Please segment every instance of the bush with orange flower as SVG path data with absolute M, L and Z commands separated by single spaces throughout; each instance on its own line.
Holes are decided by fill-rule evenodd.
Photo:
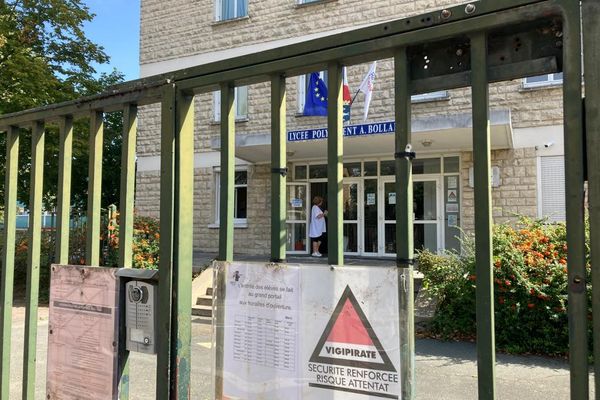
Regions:
M 536 220 L 521 218 L 517 224 L 504 223 L 495 225 L 493 233 L 493 279 L 495 308 L 496 342 L 498 348 L 509 352 L 555 354 L 566 354 L 568 350 L 567 250 L 565 225 Z M 477 283 L 473 239 L 468 237 L 464 240 L 462 254 L 449 253 L 440 255 L 425 251 L 419 253 L 419 269 L 424 275 L 424 285 L 439 301 L 431 326 L 432 332 L 445 338 L 474 337 L 476 332 L 475 309 L 475 290 Z M 590 270 L 588 261 L 588 283 Z

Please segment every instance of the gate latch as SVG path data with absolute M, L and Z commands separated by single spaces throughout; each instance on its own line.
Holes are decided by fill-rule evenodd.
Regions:
M 401 158 L 405 158 L 410 161 L 411 161 L 416 158 L 416 153 L 412 151 L 412 147 L 411 144 L 407 144 L 404 152 L 398 152 L 394 154 L 394 155 L 396 159 Z
M 287 176 L 288 172 L 288 168 L 272 168 L 272 173 L 276 173 L 281 174 L 282 178 L 283 177 Z

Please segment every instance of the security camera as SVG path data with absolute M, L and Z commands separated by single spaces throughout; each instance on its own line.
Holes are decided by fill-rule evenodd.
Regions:
M 549 148 L 553 146 L 554 144 L 554 142 L 549 142 L 544 144 L 544 148 Z

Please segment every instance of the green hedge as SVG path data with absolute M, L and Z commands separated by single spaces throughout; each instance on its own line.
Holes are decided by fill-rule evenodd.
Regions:
M 494 226 L 493 237 L 495 320 L 496 328 L 496 343 L 498 348 L 507 352 L 561 355 L 568 353 L 567 282 L 567 258 L 566 229 L 564 224 L 551 224 L 546 221 L 522 218 L 517 224 L 498 224 Z M 423 250 L 419 255 L 419 269 L 424 275 L 424 285 L 432 295 L 438 298 L 438 304 L 431 326 L 431 332 L 444 338 L 473 338 L 476 332 L 475 309 L 475 291 L 477 280 L 475 269 L 474 244 L 471 237 L 463 241 L 463 254 L 448 253 L 439 255 Z M 591 288 L 588 288 L 588 304 L 591 304 Z M 588 260 L 587 274 L 589 283 L 590 268 Z M 591 326 L 590 322 L 590 350 L 591 346 Z M 591 309 L 587 317 L 591 319 Z

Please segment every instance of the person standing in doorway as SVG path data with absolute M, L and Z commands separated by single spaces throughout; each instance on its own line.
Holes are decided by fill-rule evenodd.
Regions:
M 319 251 L 320 246 L 323 238 L 323 235 L 326 231 L 326 225 L 325 218 L 327 211 L 324 211 L 320 208 L 323 204 L 323 198 L 320 196 L 315 196 L 313 199 L 313 206 L 312 206 L 310 223 L 309 232 L 309 236 L 312 241 L 312 257 L 321 257 L 322 255 Z

